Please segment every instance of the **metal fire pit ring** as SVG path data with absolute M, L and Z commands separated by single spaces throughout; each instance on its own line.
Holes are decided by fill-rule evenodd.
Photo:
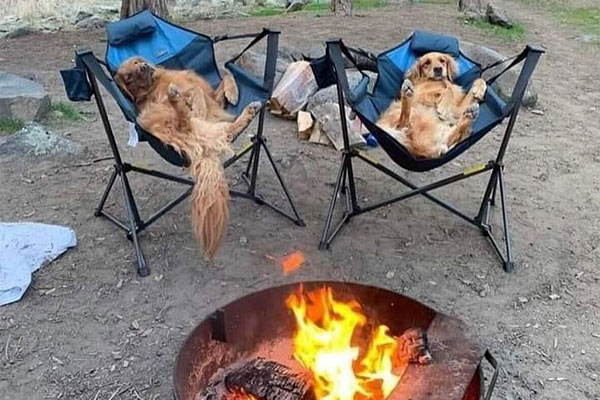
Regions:
M 336 299 L 344 300 L 357 299 L 368 319 L 388 326 L 397 335 L 410 328 L 420 328 L 427 332 L 434 362 L 426 366 L 412 365 L 405 371 L 398 386 L 387 400 L 489 400 L 494 389 L 500 366 L 490 353 L 483 348 L 477 339 L 469 335 L 467 327 L 462 321 L 448 316 L 403 295 L 381 288 L 354 283 L 323 281 L 301 282 L 307 291 L 326 286 L 332 287 Z M 218 309 L 197 325 L 186 339 L 176 359 L 174 371 L 174 399 L 179 400 L 194 400 L 196 395 L 210 380 L 218 370 L 250 356 L 258 346 L 268 344 L 282 338 L 292 338 L 296 324 L 291 313 L 285 306 L 285 299 L 292 291 L 297 290 L 300 282 L 262 290 L 242 297 Z M 486 359 L 495 369 L 485 394 L 481 362 Z

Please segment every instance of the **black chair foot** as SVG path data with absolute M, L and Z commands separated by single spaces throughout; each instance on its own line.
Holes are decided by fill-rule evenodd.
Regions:
M 503 267 L 505 272 L 510 273 L 514 271 L 514 262 L 510 261 L 504 261 L 503 263 Z
M 142 266 L 144 267 L 138 267 L 137 272 L 139 276 L 143 278 L 148 276 L 150 275 L 150 271 L 148 267 L 146 266 Z
M 329 245 L 325 242 L 320 242 L 319 246 L 319 250 L 324 251 L 322 250 L 327 250 L 329 249 Z
M 102 212 L 99 210 L 95 210 L 94 214 L 92 214 L 96 217 L 98 217 L 102 216 Z
M 295 221 L 295 224 L 298 226 L 302 227 L 306 227 L 306 223 L 301 219 L 299 219 Z

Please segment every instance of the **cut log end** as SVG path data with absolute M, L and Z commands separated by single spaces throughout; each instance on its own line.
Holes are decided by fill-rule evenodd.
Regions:
M 217 380 L 205 388 L 197 395 L 195 400 L 314 400 L 314 394 L 312 389 L 310 376 L 307 374 L 295 372 L 284 365 L 262 358 L 257 358 L 237 366 L 226 372 Z
M 396 338 L 397 340 L 398 346 L 395 357 L 395 364 L 406 364 L 410 363 L 427 364 L 432 361 L 427 335 L 422 329 L 416 328 L 411 328 L 406 331 L 400 336 Z

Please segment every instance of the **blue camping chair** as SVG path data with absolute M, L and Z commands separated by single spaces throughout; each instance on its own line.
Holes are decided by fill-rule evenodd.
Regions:
M 508 225 L 503 169 L 504 157 L 527 85 L 544 50 L 529 45 L 517 56 L 483 68 L 460 51 L 458 40 L 452 37 L 417 31 L 401 44 L 370 59 L 376 65 L 377 79 L 372 92 L 368 90 L 370 78 L 357 66 L 357 56 L 368 57 L 371 53 L 346 47 L 342 40 L 332 40 L 327 43 L 327 55 L 312 61 L 311 65 L 320 88 L 336 84 L 339 104 L 348 104 L 370 133 L 395 164 L 409 171 L 422 172 L 438 168 L 457 157 L 476 143 L 506 118 L 510 118 L 496 157 L 486 163 L 468 168 L 461 173 L 420 187 L 360 151 L 350 147 L 344 106 L 340 108 L 341 125 L 344 143 L 341 164 L 320 243 L 320 249 L 328 248 L 343 226 L 353 217 L 419 195 L 423 196 L 475 226 L 489 239 L 494 249 L 502 260 L 505 271 L 509 272 L 514 269 Z M 501 72 L 487 79 L 488 88 L 485 99 L 480 105 L 480 115 L 473 124 L 471 135 L 437 159 L 417 159 L 395 139 L 375 124 L 379 117 L 399 93 L 405 74 L 422 54 L 434 51 L 453 55 L 459 66 L 459 75 L 455 81 L 465 89 L 469 89 L 474 80 L 480 77 L 485 69 L 493 68 L 512 60 Z M 393 198 L 370 205 L 362 206 L 358 204 L 352 162 L 353 158 L 358 158 L 411 189 Z M 477 214 L 474 218 L 467 215 L 430 193 L 433 190 L 488 171 L 492 171 Z M 504 254 L 492 233 L 489 217 L 490 206 L 495 204 L 496 190 L 500 187 L 505 248 Z M 522 62 L 523 66 L 510 98 L 506 103 L 497 93 L 493 84 L 501 75 Z M 340 193 L 346 195 L 346 209 L 340 222 L 331 230 L 333 216 Z M 349 87 L 345 67 L 349 64 L 354 66 L 364 75 L 355 87 Z
M 137 115 L 137 109 L 120 90 L 112 78 L 123 61 L 138 55 L 153 63 L 171 69 L 192 69 L 215 87 L 220 83 L 221 78 L 214 55 L 214 44 L 224 40 L 253 38 L 244 50 L 224 64 L 238 84 L 239 102 L 226 108 L 234 115 L 239 115 L 246 106 L 254 101 L 260 101 L 264 105 L 270 97 L 273 87 L 278 47 L 279 32 L 266 29 L 257 34 L 228 35 L 212 38 L 170 23 L 146 10 L 121 21 L 109 24 L 107 29 L 108 39 L 105 61 L 100 60 L 90 51 L 76 52 L 76 68 L 61 71 L 68 97 L 74 101 L 86 101 L 94 95 L 114 158 L 114 169 L 94 215 L 105 217 L 127 233 L 127 237 L 133 242 L 137 260 L 137 271 L 142 276 L 147 276 L 149 271 L 138 241 L 138 234 L 191 194 L 193 181 L 189 179 L 139 167 L 123 162 L 112 129 L 97 82 L 99 81 L 117 103 L 128 121 L 135 124 Z M 231 158 L 224 163 L 225 169 L 248 153 L 250 157 L 242 177 L 249 187 L 246 192 L 230 190 L 232 197 L 240 197 L 252 200 L 258 204 L 267 206 L 301 226 L 304 225 L 266 143 L 263 133 L 265 112 L 264 106 L 259 114 L 257 134 Z M 189 185 L 189 188 L 148 218 L 142 220 L 127 176 L 130 171 Z M 261 150 L 265 152 L 291 208 L 290 214 L 266 201 L 256 191 L 257 177 Z M 242 54 L 265 37 L 267 41 L 267 52 L 263 79 L 251 75 L 235 63 Z M 135 129 L 139 140 L 147 142 L 165 160 L 177 166 L 187 166 L 189 160 L 136 124 Z M 118 177 L 121 181 L 128 220 L 124 222 L 103 208 Z

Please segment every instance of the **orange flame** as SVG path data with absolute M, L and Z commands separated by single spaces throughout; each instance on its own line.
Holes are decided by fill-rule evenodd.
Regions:
M 257 397 L 249 393 L 243 388 L 232 388 L 234 389 L 228 391 L 227 395 L 225 396 L 223 400 L 258 400 Z
M 346 303 L 335 301 L 331 288 L 323 288 L 307 293 L 291 294 L 286 301 L 286 305 L 293 311 L 297 324 L 297 329 L 294 340 L 294 358 L 312 373 L 315 393 L 317 400 L 349 400 L 370 399 L 379 400 L 387 398 L 401 378 L 393 373 L 393 356 L 397 346 L 395 339 L 388 334 L 388 328 L 383 325 L 377 327 L 363 357 L 359 361 L 360 349 L 352 341 L 356 329 L 366 325 L 366 318 L 360 311 L 360 306 L 355 300 Z
M 298 251 L 294 251 L 296 252 L 291 253 L 283 258 L 282 262 L 282 266 L 283 274 L 286 276 L 300 268 L 305 261 L 305 258 L 302 252 Z

